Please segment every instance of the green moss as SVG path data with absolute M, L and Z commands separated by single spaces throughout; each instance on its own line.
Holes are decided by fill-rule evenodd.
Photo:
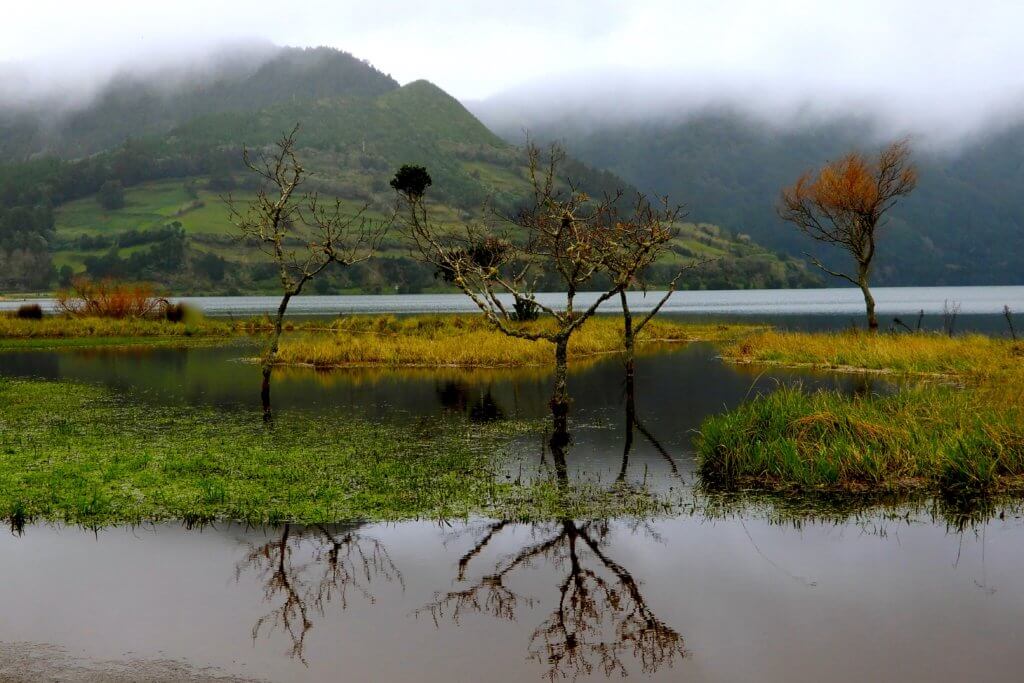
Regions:
M 480 426 L 463 420 L 425 420 L 403 429 L 367 420 L 282 413 L 268 427 L 255 412 L 147 405 L 96 387 L 67 383 L 4 379 L 0 381 L 0 514 L 17 524 L 33 518 L 93 526 L 170 519 L 201 520 L 229 519 L 253 523 L 295 522 L 322 523 L 354 519 L 462 518 L 474 513 L 527 520 L 568 516 L 583 518 L 654 514 L 667 505 L 641 489 L 609 492 L 586 486 L 557 487 L 545 482 L 518 484 L 496 473 L 508 454 L 502 445 L 537 426 L 510 420 Z

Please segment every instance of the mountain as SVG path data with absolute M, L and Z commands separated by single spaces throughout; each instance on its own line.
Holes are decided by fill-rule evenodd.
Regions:
M 18 159 L 51 154 L 65 158 L 84 157 L 116 146 L 131 138 L 165 132 L 197 117 L 218 112 L 251 112 L 282 101 L 312 100 L 342 95 L 376 96 L 397 88 L 399 83 L 351 54 L 330 48 L 283 48 L 253 43 L 210 55 L 207 64 L 168 66 L 149 73 L 124 72 L 116 75 L 93 94 L 81 97 L 79 102 L 65 102 L 59 94 L 51 93 L 14 106 L 0 106 L 0 157 Z M 10 74 L 5 84 L 0 78 L 0 93 L 15 93 L 20 79 Z
M 273 268 L 257 250 L 234 239 L 222 195 L 228 191 L 241 202 L 253 196 L 256 181 L 241 163 L 243 148 L 260 151 L 298 123 L 297 152 L 310 174 L 310 187 L 354 210 L 366 204 L 372 217 L 382 218 L 394 209 L 394 195 L 387 182 L 401 163 L 426 165 L 435 180 L 430 192 L 440 219 L 452 222 L 480 217 L 484 202 L 511 211 L 530 194 L 521 150 L 494 134 L 455 99 L 426 80 L 402 86 L 364 62 L 338 51 L 319 48 L 312 50 L 283 49 L 257 66 L 221 68 L 216 78 L 183 82 L 176 91 L 160 90 L 161 102 L 180 101 L 158 112 L 153 86 L 103 91 L 92 108 L 79 109 L 60 126 L 45 128 L 44 141 L 31 148 L 26 141 L 6 138 L 7 144 L 21 144 L 29 159 L 0 167 L 0 287 L 44 289 L 77 273 L 156 281 L 179 293 L 239 293 L 276 290 Z M 690 276 L 687 287 L 804 286 L 815 282 L 804 267 L 793 259 L 781 259 L 747 238 L 708 224 L 686 226 L 668 258 L 652 275 L 664 281 L 682 263 L 695 257 L 718 257 L 713 267 Z M 444 288 L 430 269 L 410 258 L 407 247 L 396 233 L 383 242 L 381 257 L 350 269 L 339 269 L 316 283 L 317 291 L 419 291 Z M 591 194 L 636 189 L 616 176 L 568 158 L 562 170 Z M 103 121 L 119 122 L 106 131 Z
M 477 114 L 511 140 L 526 126 L 539 140 L 560 140 L 573 155 L 590 164 L 612 171 L 645 191 L 669 195 L 676 201 L 687 202 L 692 217 L 750 235 L 758 243 L 798 258 L 806 250 L 837 266 L 846 265 L 841 253 L 811 241 L 775 215 L 780 188 L 793 183 L 799 175 L 856 148 L 871 154 L 884 141 L 870 121 L 855 117 L 781 126 L 763 123 L 732 109 L 709 109 L 683 118 L 649 115 L 605 123 L 583 112 L 550 118 L 526 118 L 501 127 L 503 120 L 493 108 L 480 106 Z M 961 285 L 1024 284 L 1024 161 L 1024 123 L 1006 129 L 962 141 L 958 147 L 929 148 L 926 141 L 914 140 L 921 179 L 915 192 L 898 203 L 882 236 L 875 274 L 877 285 Z

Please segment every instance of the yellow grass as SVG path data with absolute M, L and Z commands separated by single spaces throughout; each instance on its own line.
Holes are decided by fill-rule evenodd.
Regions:
M 190 336 L 194 335 L 223 336 L 233 333 L 230 323 L 201 319 L 190 323 L 181 322 L 173 323 L 162 319 L 144 318 L 110 318 L 61 316 L 47 316 L 40 320 L 27 320 L 9 316 L 0 316 L 0 339 L 52 339 L 91 338 L 127 338 L 165 336 Z
M 532 341 L 509 337 L 493 327 L 480 315 L 434 316 L 399 318 L 388 316 L 355 316 L 334 321 L 331 332 L 312 335 L 297 335 L 283 340 L 278 356 L 278 363 L 322 367 L 369 366 L 448 366 L 503 367 L 553 364 L 555 346 L 546 340 Z M 618 352 L 622 349 L 622 322 L 620 317 L 608 315 L 590 319 L 572 336 L 569 347 L 570 358 L 578 358 Z M 698 325 L 678 323 L 667 320 L 655 320 L 646 326 L 637 341 L 640 346 L 654 342 L 680 342 L 724 339 L 751 329 L 735 325 Z M 521 324 L 524 330 L 554 329 L 550 320 Z
M 1024 362 L 1024 342 L 1015 342 L 979 335 L 951 337 L 937 334 L 874 334 L 859 332 L 825 333 L 808 333 L 765 331 L 724 344 L 720 353 L 729 361 L 816 367 L 826 369 L 854 369 L 916 374 L 937 374 L 980 379 L 1019 370 Z

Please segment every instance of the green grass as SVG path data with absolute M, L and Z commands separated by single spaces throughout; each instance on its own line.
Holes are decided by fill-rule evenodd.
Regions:
M 729 413 L 707 419 L 702 426 L 698 440 L 701 473 L 708 482 L 744 486 L 761 486 L 771 489 L 881 490 L 920 489 L 977 491 L 1007 489 L 1024 491 L 1024 411 L 988 405 L 973 393 L 950 387 L 915 386 L 890 396 L 850 398 L 834 392 L 806 393 L 798 388 L 784 388 L 750 402 Z
M 897 393 L 886 395 L 847 396 L 830 390 L 808 394 L 798 388 L 785 388 L 749 402 L 728 413 L 706 419 L 696 441 L 703 480 L 716 487 L 747 487 L 765 490 L 872 491 L 926 490 L 945 493 L 1024 491 L 1024 344 L 978 336 L 951 338 L 929 334 L 906 335 L 767 333 L 745 337 L 724 346 L 723 356 L 735 361 L 889 373 L 897 377 L 932 375 L 926 380 L 907 381 Z
M 463 420 L 429 419 L 401 427 L 349 417 L 319 417 L 281 412 L 269 428 L 255 412 L 150 405 L 97 387 L 70 383 L 0 379 L 0 514 L 16 525 L 37 519 L 93 526 L 171 519 L 200 520 L 229 519 L 259 524 L 287 521 L 319 523 L 356 519 L 380 520 L 461 518 L 475 513 L 524 520 L 568 516 L 583 518 L 658 514 L 670 505 L 642 489 L 609 491 L 587 483 L 562 488 L 546 482 L 518 484 L 497 473 L 510 454 L 503 449 L 512 437 L 537 428 L 522 421 L 501 421 L 480 426 Z

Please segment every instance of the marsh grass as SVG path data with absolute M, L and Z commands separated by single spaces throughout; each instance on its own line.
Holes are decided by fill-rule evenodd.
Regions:
M 898 334 L 873 334 L 855 331 L 838 333 L 807 333 L 772 331 L 762 331 L 739 339 L 735 339 L 721 346 L 721 355 L 729 361 L 746 363 L 777 364 L 793 367 L 805 366 L 823 369 L 952 376 L 969 379 L 981 379 L 1019 370 L 1024 361 L 1024 343 L 977 335 L 951 337 L 934 333 Z
M 919 522 L 930 524 L 944 523 L 949 532 L 959 533 L 975 530 L 995 519 L 1020 518 L 1024 513 L 1024 502 L 1019 495 L 1008 494 L 964 495 L 934 495 L 926 491 L 910 490 L 892 490 L 853 492 L 807 492 L 797 496 L 788 491 L 734 491 L 714 490 L 697 497 L 688 514 L 711 520 L 760 518 L 771 524 L 801 529 L 813 525 L 854 525 L 870 535 L 888 535 L 890 523 L 898 529 L 904 525 Z
M 0 379 L 0 514 L 18 526 L 36 519 L 93 526 L 173 519 L 198 521 L 233 520 L 257 524 L 284 522 L 323 523 L 357 519 L 381 520 L 462 518 L 475 514 L 530 520 L 570 514 L 584 519 L 662 511 L 665 503 L 642 490 L 605 495 L 584 485 L 556 491 L 543 482 L 519 484 L 498 473 L 510 455 L 504 447 L 516 437 L 540 427 L 525 421 L 503 420 L 481 424 L 454 417 L 425 420 L 402 426 L 355 418 L 337 419 L 282 412 L 268 429 L 256 412 L 151 405 L 96 387 L 70 383 Z
M 16 340 L 41 340 L 72 339 L 87 340 L 118 339 L 126 342 L 133 339 L 150 341 L 154 338 L 163 337 L 217 336 L 224 337 L 235 334 L 235 326 L 228 322 L 206 319 L 172 322 L 163 319 L 141 318 L 104 318 L 55 315 L 46 316 L 39 320 L 25 320 L 10 316 L 0 316 L 0 345 L 7 346 Z
M 450 366 L 483 367 L 534 366 L 552 365 L 554 361 L 554 345 L 544 340 L 531 341 L 510 337 L 497 330 L 482 316 L 455 316 L 434 315 L 400 318 L 389 316 L 355 316 L 338 319 L 330 327 L 330 333 L 297 336 L 283 340 L 277 360 L 281 365 L 309 365 L 320 368 L 354 366 Z M 667 343 L 728 339 L 753 329 L 737 325 L 696 325 L 656 319 L 645 327 L 637 341 L 642 345 L 656 342 Z M 590 319 L 572 337 L 568 348 L 570 357 L 575 359 L 622 351 L 622 320 L 616 316 L 602 316 Z M 553 325 L 549 320 L 520 323 L 524 330 L 548 329 Z
M 549 342 L 530 342 L 508 337 L 493 329 L 482 315 L 406 315 L 357 315 L 326 319 L 287 320 L 279 361 L 281 365 L 309 365 L 321 368 L 345 366 L 523 366 L 552 364 L 553 348 Z M 213 319 L 192 313 L 176 323 L 165 319 L 137 318 L 118 319 L 56 315 L 37 320 L 20 319 L 12 315 L 0 315 L 0 348 L 33 348 L 58 346 L 147 345 L 202 338 L 208 340 L 248 337 L 258 338 L 273 331 L 273 321 L 264 315 L 238 320 Z M 649 344 L 731 339 L 762 328 L 739 325 L 695 324 L 656 320 L 646 327 L 639 341 Z M 577 357 L 613 352 L 622 348 L 621 321 L 615 316 L 604 316 L 590 320 L 576 336 L 569 350 Z M 544 322 L 523 323 L 528 327 L 544 326 Z
M 978 336 L 952 338 L 936 335 L 807 334 L 769 332 L 750 336 L 724 346 L 723 356 L 737 361 L 891 373 L 919 376 L 894 394 L 849 396 L 829 390 L 809 394 L 798 388 L 784 388 L 751 401 L 730 412 L 709 418 L 703 423 L 696 442 L 703 480 L 714 487 L 854 491 L 932 490 L 947 493 L 1024 492 L 1024 344 Z

